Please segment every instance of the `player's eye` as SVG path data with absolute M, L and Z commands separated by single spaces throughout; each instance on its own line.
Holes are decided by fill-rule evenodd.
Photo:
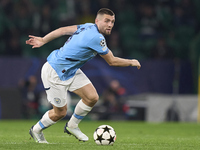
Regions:
M 111 20 L 106 18 L 105 21 L 107 23 L 111 21 Z

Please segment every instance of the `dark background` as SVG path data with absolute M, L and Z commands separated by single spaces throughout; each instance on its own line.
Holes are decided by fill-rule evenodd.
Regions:
M 112 50 L 115 56 L 126 58 L 134 58 L 139 60 L 142 66 L 140 71 L 133 67 L 119 68 L 121 67 L 109 67 L 103 59 L 98 56 L 94 59 L 88 62 L 82 69 L 91 80 L 97 89 L 100 96 L 111 80 L 117 79 L 126 90 L 127 96 L 145 93 L 184 94 L 197 94 L 198 64 L 200 41 L 199 27 L 200 27 L 200 0 L 42 0 L 1 0 L 0 4 L 0 92 L 1 106 L 4 113 L 0 113 L 3 116 L 8 113 L 10 109 L 15 109 L 15 106 L 20 105 L 23 95 L 20 94 L 19 82 L 22 80 L 26 81 L 31 76 L 37 77 L 37 92 L 44 91 L 40 76 L 40 71 L 42 66 L 50 52 L 62 46 L 69 36 L 62 37 L 51 42 L 38 49 L 31 49 L 31 46 L 25 44 L 25 40 L 27 40 L 29 35 L 43 36 L 51 31 L 63 26 L 78 24 L 82 24 L 88 22 L 94 22 L 97 10 L 104 7 L 112 9 L 116 15 L 116 20 L 114 28 L 111 35 L 106 38 L 108 47 Z M 20 112 L 19 113 L 15 118 L 20 118 Z M 6 118 L 10 118 L 8 114 Z

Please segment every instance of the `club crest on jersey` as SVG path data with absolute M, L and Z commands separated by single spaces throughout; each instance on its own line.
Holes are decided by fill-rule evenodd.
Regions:
M 62 101 L 58 98 L 54 98 L 54 101 L 58 104 L 62 103 L 60 102 Z

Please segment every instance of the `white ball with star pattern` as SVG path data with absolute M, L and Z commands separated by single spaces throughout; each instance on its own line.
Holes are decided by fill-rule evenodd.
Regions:
M 94 140 L 97 145 L 113 145 L 116 139 L 116 135 L 115 131 L 111 126 L 107 125 L 102 125 L 98 127 L 95 131 L 93 135 Z

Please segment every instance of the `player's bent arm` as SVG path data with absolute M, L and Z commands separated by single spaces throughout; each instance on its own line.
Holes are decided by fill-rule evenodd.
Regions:
M 132 66 L 137 66 L 137 67 L 139 70 L 141 66 L 139 62 L 137 61 L 139 60 L 133 59 L 125 59 L 117 57 L 116 58 L 110 50 L 108 53 L 109 54 L 103 55 L 99 55 L 111 66 L 117 66 L 121 67 Z
M 50 33 L 43 37 L 44 44 L 48 43 L 48 42 L 52 41 L 52 40 L 64 35 L 72 35 L 77 29 L 77 25 L 73 25 L 73 26 L 62 27 L 55 30 L 51 32 Z
M 29 35 L 30 39 L 26 41 L 26 44 L 32 45 L 32 48 L 38 48 L 51 41 L 52 40 L 64 35 L 72 35 L 77 29 L 77 25 L 73 25 L 73 26 L 62 27 L 55 30 L 49 33 L 43 37 L 39 37 L 31 35 Z

